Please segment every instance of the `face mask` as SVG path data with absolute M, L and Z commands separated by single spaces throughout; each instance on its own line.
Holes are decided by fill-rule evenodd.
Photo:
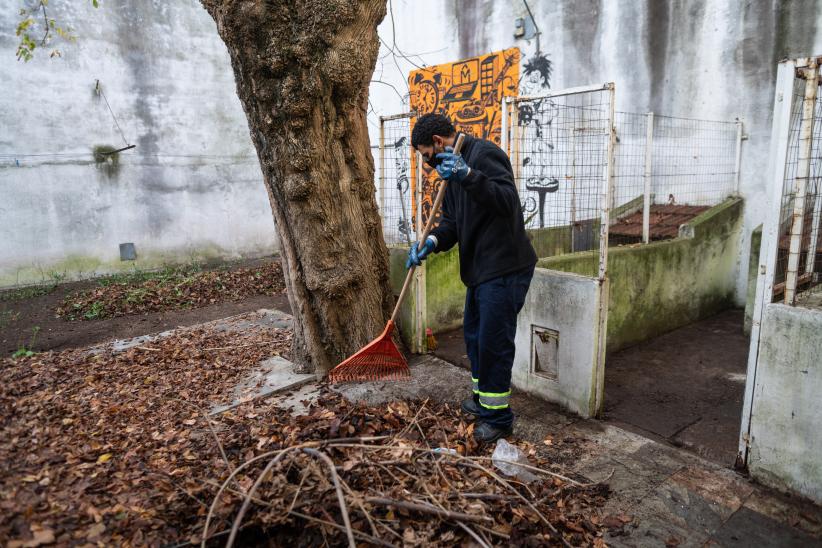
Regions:
M 436 152 L 434 152 L 431 158 L 426 161 L 426 162 L 431 168 L 435 168 L 440 164 L 442 163 L 442 158 L 438 157 Z
M 435 168 L 442 163 L 442 158 L 437 157 L 438 152 L 436 149 L 436 144 L 434 144 L 432 148 L 433 148 L 430 158 L 426 162 L 431 168 Z

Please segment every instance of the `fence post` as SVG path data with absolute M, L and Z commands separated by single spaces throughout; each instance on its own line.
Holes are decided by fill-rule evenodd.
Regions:
M 383 116 L 379 116 L 379 149 L 378 160 L 379 164 L 378 169 L 379 184 L 378 186 L 380 195 L 379 210 L 383 225 L 382 229 L 385 230 L 385 162 L 385 137 L 384 133 L 385 125 L 385 120 Z
M 523 192 L 521 180 L 520 141 L 520 133 L 517 101 L 512 101 L 511 124 L 512 128 L 511 133 L 511 140 L 512 164 L 515 183 L 519 195 L 522 196 Z
M 813 134 L 814 112 L 818 83 L 818 68 L 817 61 L 813 59 L 807 68 L 801 71 L 805 80 L 805 86 L 802 115 L 799 138 L 798 164 L 794 187 L 795 196 L 790 233 L 790 240 L 784 302 L 789 305 L 795 304 L 798 281 L 802 234 L 804 229 L 807 190 L 809 181 Z
M 509 107 L 509 98 L 505 95 L 502 99 L 502 109 L 500 145 L 505 153 L 510 159 L 508 129 L 508 121 L 509 115 L 508 111 Z
M 779 62 L 774 96 L 772 125 L 768 157 L 767 180 L 770 195 L 768 207 L 763 228 L 759 259 L 759 270 L 756 283 L 756 295 L 752 323 L 740 434 L 738 449 L 737 467 L 747 465 L 752 411 L 757 372 L 761 323 L 764 311 L 768 304 L 773 303 L 775 278 L 777 271 L 779 241 L 781 234 L 780 220 L 790 137 L 791 118 L 793 109 L 793 90 L 796 64 L 794 60 Z
M 571 151 L 572 155 L 571 168 L 571 216 L 570 220 L 571 232 L 571 251 L 572 253 L 576 252 L 576 234 L 577 230 L 576 223 L 576 210 L 577 208 L 576 199 L 576 141 L 577 129 L 574 124 L 571 135 Z
M 426 344 L 424 332 L 426 308 L 426 265 L 424 262 L 415 272 L 414 294 L 415 298 L 414 321 L 414 335 L 412 343 L 412 351 L 416 353 L 423 353 L 426 349 Z M 417 168 L 416 173 L 416 241 L 420 240 L 424 231 L 424 223 L 422 217 L 423 207 L 422 209 L 423 198 L 425 194 L 423 186 L 424 179 L 423 174 L 423 156 L 416 151 Z
M 648 111 L 646 125 L 645 163 L 643 176 L 644 182 L 643 213 L 643 243 L 649 243 L 650 239 L 650 216 L 652 183 L 652 161 L 654 113 Z
M 737 118 L 736 121 L 737 130 L 736 141 L 735 162 L 734 179 L 735 196 L 740 196 L 740 181 L 741 159 L 741 149 L 743 137 L 743 126 L 742 121 Z
M 601 281 L 605 279 L 607 271 L 608 241 L 609 233 L 611 197 L 613 193 L 614 159 L 614 152 L 616 139 L 615 118 L 615 87 L 613 83 L 608 83 L 609 95 L 609 111 L 607 153 L 605 173 L 601 199 L 600 239 L 599 260 L 598 277 Z

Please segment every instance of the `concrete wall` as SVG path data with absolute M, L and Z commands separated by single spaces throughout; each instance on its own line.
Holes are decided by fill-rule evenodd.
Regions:
M 516 388 L 561 405 L 573 412 L 585 417 L 596 416 L 600 410 L 604 375 L 598 359 L 599 345 L 599 326 L 597 313 L 600 301 L 600 284 L 596 279 L 537 268 L 528 293 L 525 304 L 518 318 L 517 332 L 515 340 L 516 352 L 512 374 L 512 383 Z M 551 357 L 554 361 L 555 370 L 551 370 L 549 360 L 543 359 L 542 367 L 548 370 L 541 373 L 537 370 L 536 345 L 540 344 L 539 336 L 533 332 L 535 328 L 552 330 L 558 333 L 555 353 Z
M 41 50 L 31 63 L 15 62 L 17 10 L 25 1 L 7 2 L 0 11 L 0 121 L 0 287 L 43 281 L 55 273 L 76 277 L 134 267 L 154 267 L 167 262 L 258 256 L 275 252 L 279 248 L 270 207 L 235 85 L 229 58 L 210 17 L 196 0 L 166 1 L 107 0 L 95 11 L 89 2 L 61 1 L 49 6 L 49 13 L 77 34 L 77 44 L 58 44 L 64 57 L 51 59 Z M 116 164 L 95 162 L 93 151 L 99 145 L 118 148 L 124 144 L 102 97 L 93 90 L 98 79 L 127 139 L 137 148 L 119 154 Z M 119 243 L 134 242 L 138 258 L 136 263 L 119 261 Z
M 681 236 L 677 239 L 637 246 L 609 248 L 608 275 L 611 285 L 610 292 L 607 337 L 607 351 L 613 352 L 706 317 L 733 306 L 738 238 L 742 223 L 742 200 L 730 199 L 721 205 L 710 209 L 681 228 Z M 593 276 L 596 263 L 589 252 L 540 259 L 538 267 Z
M 540 51 L 552 64 L 548 82 L 537 71 L 524 76 L 519 86 L 526 93 L 608 81 L 616 82 L 617 110 L 721 120 L 743 119 L 748 140 L 743 145 L 741 192 L 747 205 L 736 258 L 734 299 L 738 306 L 745 305 L 749 235 L 764 219 L 766 199 L 766 169 L 777 61 L 785 57 L 822 54 L 822 0 L 761 0 L 697 0 L 649 1 L 564 0 L 529 2 L 541 34 L 539 38 Z M 373 143 L 377 143 L 378 116 L 407 111 L 407 73 L 418 66 L 437 64 L 517 45 L 523 52 L 523 75 L 527 64 L 537 57 L 536 40 L 514 38 L 514 19 L 528 16 L 522 0 L 477 0 L 394 2 L 390 3 L 393 13 L 379 28 L 384 44 L 371 89 L 369 121 Z
M 822 411 L 822 361 L 822 311 L 787 306 L 780 304 L 768 304 L 765 309 L 761 326 L 759 360 L 756 373 L 751 421 L 748 467 L 753 477 L 766 484 L 785 490 L 795 491 L 822 504 L 822 438 L 819 434 Z

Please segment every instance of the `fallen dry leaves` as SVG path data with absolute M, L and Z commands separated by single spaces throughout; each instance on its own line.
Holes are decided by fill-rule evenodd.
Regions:
M 137 283 L 126 281 L 87 290 L 67 296 L 57 311 L 57 315 L 68 319 L 89 320 L 183 308 L 195 308 L 217 303 L 235 301 L 257 295 L 273 295 L 281 293 L 285 290 L 283 275 L 279 262 L 271 261 L 256 267 L 248 267 L 229 270 L 224 269 L 183 274 L 173 273 Z
M 221 402 L 261 359 L 288 350 L 290 331 L 256 328 L 240 332 L 194 329 L 121 352 L 108 349 L 95 355 L 79 350 L 44 354 L 0 363 L 0 403 L 3 409 L 0 439 L 0 542 L 10 546 L 81 545 L 169 546 L 200 543 L 208 516 L 210 545 L 222 544 L 236 521 L 239 536 L 235 545 L 348 545 L 344 515 L 349 517 L 353 536 L 359 545 L 449 546 L 481 541 L 490 545 L 604 545 L 603 536 L 608 527 L 598 512 L 609 490 L 603 485 L 582 485 L 553 473 L 535 471 L 541 480 L 525 485 L 499 475 L 490 462 L 491 448 L 478 448 L 471 435 L 472 425 L 449 405 L 399 401 L 376 407 L 348 401 L 326 387 L 301 416 L 265 401 L 250 401 L 207 421 L 202 410 Z M 537 467 L 549 469 L 526 444 L 520 443 Z M 456 454 L 433 451 L 439 446 L 456 450 Z M 247 512 L 238 520 L 244 500 L 248 499 Z

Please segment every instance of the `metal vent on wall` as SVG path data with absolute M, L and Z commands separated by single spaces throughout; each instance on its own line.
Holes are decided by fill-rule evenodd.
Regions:
M 538 375 L 554 380 L 558 380 L 558 367 L 559 331 L 534 325 L 532 325 L 531 334 L 531 362 L 532 372 Z

